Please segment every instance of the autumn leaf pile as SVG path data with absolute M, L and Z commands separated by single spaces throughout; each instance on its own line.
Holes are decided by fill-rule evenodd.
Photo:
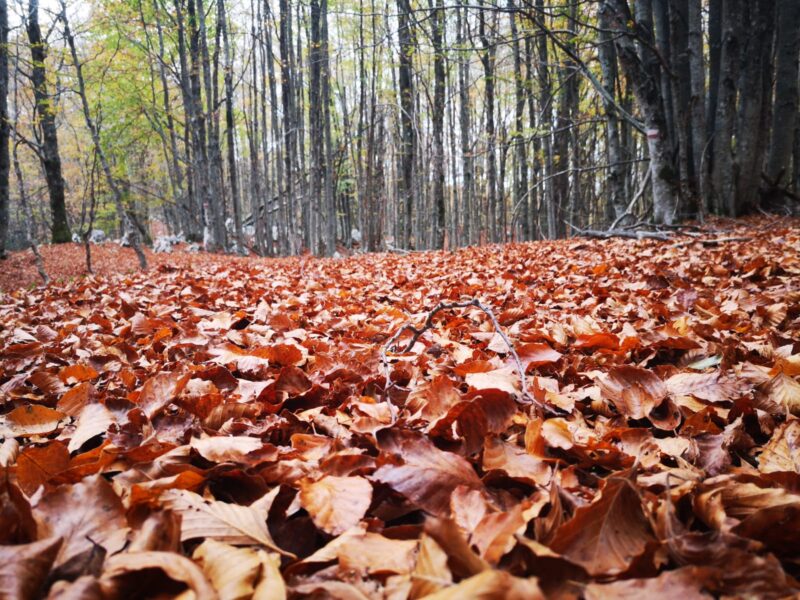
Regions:
M 115 598 L 453 598 L 783 597 L 800 592 L 800 324 L 800 228 L 795 221 L 754 221 L 738 228 L 665 242 L 582 239 L 426 253 L 323 259 L 243 260 L 174 258 L 146 273 L 110 275 L 3 295 L 0 312 L 0 588 L 12 597 Z M 407 353 L 408 333 L 389 349 L 386 341 L 407 322 L 421 327 L 433 306 L 473 299 L 490 308 L 520 357 L 528 390 L 522 390 L 514 358 L 489 317 L 477 307 L 442 310 Z

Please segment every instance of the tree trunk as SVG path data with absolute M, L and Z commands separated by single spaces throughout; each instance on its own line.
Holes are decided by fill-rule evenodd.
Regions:
M 294 228 L 294 187 L 293 183 L 294 171 L 295 138 L 294 101 L 293 75 L 291 67 L 291 14 L 288 0 L 280 0 L 279 5 L 280 11 L 279 48 L 281 64 L 281 101 L 283 110 L 284 162 L 284 176 L 285 180 L 283 198 L 287 205 L 287 239 L 290 252 L 299 249 L 295 241 L 296 232 Z
M 634 22 L 626 0 L 606 0 L 615 39 L 615 44 L 621 65 L 632 85 L 633 91 L 644 117 L 652 175 L 653 201 L 653 222 L 669 224 L 673 222 L 676 205 L 674 190 L 674 182 L 675 176 L 670 154 L 670 144 L 667 135 L 667 128 L 658 83 L 657 60 L 651 57 L 643 61 L 639 59 L 632 38 L 635 32 L 629 28 Z M 654 41 L 649 33 L 640 29 L 638 33 L 651 48 Z M 652 54 L 652 50 L 645 48 L 644 55 Z
M 624 194 L 624 186 L 623 175 L 621 171 L 622 153 L 620 140 L 618 119 L 616 109 L 612 103 L 604 98 L 604 105 L 606 117 L 606 143 L 609 168 L 607 177 L 608 201 L 614 219 L 621 218 L 626 209 L 627 203 Z M 598 15 L 600 32 L 600 42 L 598 52 L 604 86 L 611 96 L 615 94 L 617 77 L 617 60 L 612 38 L 609 31 L 610 23 L 607 6 L 601 5 Z
M 527 217 L 529 210 L 522 207 L 527 206 L 530 199 L 526 197 L 528 184 L 527 179 L 527 162 L 526 143 L 524 135 L 525 89 L 526 81 L 522 71 L 522 58 L 515 13 L 510 11 L 509 16 L 512 45 L 514 76 L 514 101 L 515 105 L 514 120 L 514 129 L 511 138 L 514 149 L 513 159 L 512 196 L 512 225 L 515 218 L 522 218 L 522 229 L 524 239 L 530 239 L 531 233 Z M 513 0 L 508 1 L 509 8 L 513 8 Z
M 233 62 L 229 39 L 227 20 L 227 14 L 223 0 L 218 0 L 218 26 L 220 27 L 223 40 L 225 61 L 224 70 L 225 104 L 225 109 L 228 164 L 229 176 L 236 242 L 235 253 L 244 253 L 241 208 L 241 203 L 237 170 L 235 146 L 235 134 L 233 86 Z
M 768 124 L 763 121 L 764 111 L 769 108 L 772 84 L 771 52 L 774 33 L 774 6 L 772 0 L 754 0 L 746 4 L 747 16 L 744 22 L 748 24 L 743 53 L 741 80 L 739 86 L 740 106 L 736 134 L 736 142 L 735 172 L 738 178 L 733 202 L 729 206 L 729 215 L 735 216 L 752 211 L 758 203 L 757 196 L 763 163 L 764 127 Z
M 486 165 L 486 207 L 483 218 L 488 220 L 485 234 L 487 234 L 492 242 L 499 241 L 498 226 L 500 220 L 497 197 L 497 168 L 496 145 L 495 116 L 495 67 L 496 45 L 493 40 L 489 39 L 486 29 L 486 11 L 483 7 L 483 3 L 479 2 L 480 9 L 479 20 L 479 36 L 483 45 L 480 59 L 483 66 L 484 76 L 486 153 L 485 157 Z
M 475 232 L 473 219 L 474 187 L 474 178 L 473 161 L 471 145 L 471 104 L 469 96 L 469 60 L 465 50 L 468 12 L 466 6 L 466 0 L 460 0 L 460 5 L 457 11 L 457 44 L 461 53 L 458 63 L 459 87 L 459 115 L 461 150 L 462 182 L 462 208 L 461 212 L 463 232 L 463 239 L 467 245 L 475 241 Z
M 690 78 L 690 87 L 689 116 L 693 165 L 693 171 L 696 183 L 695 190 L 698 201 L 698 208 L 702 210 L 706 205 L 708 194 L 708 164 L 706 147 L 707 143 L 705 105 L 705 77 L 703 47 L 702 12 L 702 0 L 688 0 L 687 12 L 688 30 L 688 54 Z
M 138 242 L 138 234 L 127 211 L 124 206 L 122 193 L 113 176 L 111 169 L 100 140 L 99 131 L 92 117 L 86 93 L 86 88 L 83 73 L 83 66 L 78 57 L 75 42 L 68 23 L 65 0 L 61 0 L 61 17 L 64 27 L 64 34 L 68 44 L 74 67 L 76 71 L 79 95 L 86 125 L 89 130 L 95 150 L 100 161 L 109 188 L 112 192 L 116 208 L 121 217 L 124 230 L 127 234 L 129 243 L 136 253 L 140 266 L 143 270 L 147 269 L 147 260 Z
M 767 178 L 776 185 L 792 185 L 788 171 L 791 165 L 793 139 L 798 121 L 798 56 L 800 52 L 800 3 L 796 0 L 778 0 L 776 4 L 777 12 L 777 27 L 775 97 L 772 118 L 771 136 L 766 171 Z
M 541 121 L 540 125 L 549 130 L 543 136 L 544 165 L 543 176 L 545 182 L 545 200 L 547 231 L 547 238 L 554 239 L 558 236 L 557 209 L 557 201 L 552 180 L 553 172 L 553 156 L 551 128 L 553 107 L 553 101 L 548 56 L 548 48 L 547 35 L 538 35 L 538 78 L 541 108 Z M 544 10 L 543 0 L 537 0 L 536 7 L 539 12 Z
M 320 215 L 323 210 L 323 181 L 326 169 L 324 148 L 323 115 L 321 81 L 322 66 L 321 17 L 320 0 L 310 0 L 310 31 L 308 53 L 308 63 L 309 81 L 308 100 L 309 108 L 308 112 L 310 143 L 310 177 L 309 186 L 311 210 L 304 211 L 304 244 L 317 253 L 318 249 L 315 242 L 318 232 L 312 230 L 310 219 L 312 215 Z
M 411 23 L 411 11 L 410 0 L 397 0 L 398 14 L 398 35 L 400 52 L 398 74 L 398 88 L 400 99 L 401 145 L 401 174 L 399 180 L 398 195 L 403 208 L 402 248 L 412 248 L 412 222 L 414 170 L 416 143 L 414 127 L 415 119 L 415 105 L 413 81 L 413 58 L 415 43 Z
M 9 89 L 9 79 L 8 12 L 6 0 L 0 0 L 0 258 L 6 258 L 6 244 L 9 222 L 9 197 L 10 193 L 9 184 L 10 159 L 9 150 L 10 129 L 7 98 Z
M 431 19 L 432 39 L 434 54 L 434 95 L 432 111 L 433 145 L 432 167 L 433 189 L 433 202 L 435 209 L 435 224 L 434 247 L 443 248 L 445 244 L 446 209 L 444 186 L 445 182 L 444 129 L 445 103 L 445 74 L 443 41 L 445 20 L 444 5 L 443 0 L 436 0 L 435 9 L 432 1 L 428 2 L 432 12 Z
M 53 243 L 65 243 L 71 241 L 71 233 L 68 225 L 65 198 L 65 187 L 62 171 L 53 101 L 48 92 L 46 77 L 47 46 L 42 37 L 38 19 L 38 0 L 29 0 L 28 10 L 27 29 L 32 61 L 31 74 L 36 111 L 41 132 L 42 142 L 42 163 L 49 194 L 51 214 L 51 234 Z
M 721 19 L 723 27 L 719 74 L 719 87 L 714 128 L 713 147 L 714 151 L 712 180 L 714 188 L 716 210 L 731 215 L 735 214 L 736 196 L 736 179 L 734 171 L 733 148 L 733 140 L 737 101 L 737 87 L 739 76 L 742 0 L 724 0 Z

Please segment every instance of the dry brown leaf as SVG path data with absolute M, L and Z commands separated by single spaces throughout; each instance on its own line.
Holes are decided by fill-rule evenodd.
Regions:
M 529 454 L 522 448 L 504 441 L 496 436 L 488 436 L 485 440 L 483 454 L 483 467 L 484 471 L 503 470 L 509 477 L 532 484 L 547 485 L 551 477 L 551 468 L 546 462 Z
M 208 539 L 195 549 L 192 557 L 195 562 L 199 563 L 208 580 L 216 591 L 221 600 L 243 600 L 252 598 L 262 567 L 257 551 L 247 548 L 239 548 L 210 539 Z
M 218 596 L 200 568 L 190 560 L 176 553 L 150 551 L 152 552 L 130 552 L 117 554 L 108 558 L 100 581 L 100 585 L 105 595 L 112 597 L 138 597 L 149 594 L 163 586 L 163 580 L 152 572 L 159 572 L 168 579 L 184 585 L 193 593 L 196 600 L 217 600 Z
M 700 600 L 713 598 L 712 594 L 706 590 L 706 584 L 714 580 L 715 576 L 713 570 L 701 567 L 685 567 L 672 571 L 667 571 L 656 577 L 641 579 L 631 579 L 602 584 L 592 583 L 585 588 L 585 594 L 586 600 L 635 600 L 641 598 L 657 600 L 670 600 L 677 598 L 684 600 Z
M 263 442 L 257 438 L 242 436 L 213 436 L 215 437 L 193 438 L 190 443 L 191 447 L 195 450 L 204 458 L 212 462 L 220 463 L 225 462 L 243 462 L 248 453 L 261 449 L 263 446 Z
M 54 476 L 68 468 L 70 463 L 69 452 L 66 445 L 59 441 L 53 441 L 43 446 L 30 446 L 22 450 L 17 457 L 17 478 L 20 488 L 29 496 L 33 494 L 40 485 L 48 481 Z
M 759 470 L 765 473 L 780 472 L 791 472 L 800 473 L 800 421 L 792 419 L 777 428 L 773 433 L 772 437 L 764 447 L 758 458 Z
M 137 402 L 147 417 L 151 419 L 163 410 L 171 402 L 179 395 L 188 382 L 191 377 L 189 373 L 171 372 L 163 372 L 147 380 L 140 390 Z
M 317 526 L 324 531 L 332 535 L 338 535 L 358 524 L 364 516 L 372 501 L 372 485 L 362 477 L 345 477 L 327 476 L 315 482 L 306 482 L 301 485 L 300 494 L 300 502 L 302 506 L 311 516 Z
M 426 600 L 461 600 L 467 598 L 478 598 L 488 600 L 544 600 L 544 596 L 535 578 L 528 579 L 518 578 L 504 571 L 492 570 L 480 573 L 426 597 Z
M 74 452 L 80 449 L 87 441 L 96 436 L 105 433 L 110 425 L 116 421 L 114 415 L 103 404 L 97 403 L 94 403 L 85 405 L 78 418 L 75 430 L 71 435 L 68 447 L 70 453 Z
M 318 551 L 302 560 L 300 564 L 326 563 L 332 561 L 338 561 L 341 570 L 373 575 L 394 573 L 395 574 L 408 574 L 413 570 L 418 542 L 413 540 L 399 540 L 391 539 L 377 533 L 366 531 L 360 527 L 356 527 L 338 536 Z
M 62 540 L 58 538 L 48 538 L 28 544 L 11 546 L 0 546 L 0 593 L 4 598 L 24 600 L 33 600 L 40 597 L 46 578 L 62 544 Z
M 386 464 L 377 469 L 373 476 L 374 479 L 388 485 L 431 514 L 438 516 L 448 516 L 450 512 L 450 496 L 455 488 L 459 486 L 476 489 L 483 487 L 471 465 L 463 458 L 452 453 L 440 450 L 425 438 L 410 433 L 392 429 L 384 429 L 377 433 L 379 449 L 402 459 L 403 465 Z
M 452 575 L 447 565 L 448 557 L 442 548 L 428 534 L 423 534 L 420 539 L 420 543 L 415 565 L 411 577 L 411 587 L 408 597 L 413 600 L 427 596 L 451 585 L 452 581 Z
M 566 557 L 571 561 L 583 567 L 593 575 L 622 573 L 635 558 L 643 553 L 648 543 L 654 539 L 647 519 L 643 511 L 639 495 L 629 480 L 620 478 L 612 478 L 607 480 L 599 498 L 590 505 L 578 508 L 573 517 L 558 528 L 549 544 L 550 548 Z
M 63 486 L 42 495 L 32 507 L 34 517 L 37 524 L 37 532 L 40 537 L 56 537 L 64 539 L 55 561 L 56 567 L 84 552 L 92 550 L 95 544 L 102 546 L 108 555 L 118 552 L 125 544 L 129 530 L 122 503 L 106 480 L 95 474 L 71 486 Z
M 491 390 L 496 389 L 512 395 L 518 394 L 520 389 L 519 385 L 519 375 L 514 371 L 513 367 L 504 367 L 502 368 L 486 372 L 468 373 L 465 378 L 467 384 L 476 390 Z
M 0 437 L 21 437 L 40 436 L 53 433 L 62 427 L 67 415 L 57 410 L 34 404 L 19 407 L 4 415 L 0 416 Z
M 173 490 L 162 493 L 161 498 L 164 506 L 180 514 L 182 518 L 181 540 L 208 538 L 236 545 L 260 544 L 272 550 L 285 555 L 292 555 L 277 546 L 273 540 L 267 527 L 265 514 L 251 507 L 207 499 L 189 490 Z

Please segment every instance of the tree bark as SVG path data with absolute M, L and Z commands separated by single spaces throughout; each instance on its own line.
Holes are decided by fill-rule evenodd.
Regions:
M 402 239 L 402 248 L 410 249 L 412 242 L 412 225 L 414 170 L 416 148 L 415 123 L 415 104 L 413 80 L 413 58 L 415 47 L 415 42 L 411 24 L 411 9 L 410 0 L 397 0 L 398 16 L 399 59 L 398 76 L 398 89 L 400 98 L 401 148 L 401 169 L 398 194 L 402 207 L 403 220 Z
M 642 36 L 651 49 L 654 41 L 648 33 L 641 30 L 634 32 L 630 27 L 634 22 L 626 0 L 606 0 L 615 37 L 615 44 L 621 65 L 632 85 L 634 94 L 644 116 L 652 175 L 653 199 L 653 218 L 655 223 L 672 224 L 676 207 L 674 188 L 675 172 L 672 164 L 666 123 L 658 85 L 657 61 L 651 58 L 644 61 L 640 60 L 633 42 L 633 35 Z M 645 55 L 653 52 L 649 49 L 644 49 Z
M 475 196 L 474 191 L 474 173 L 471 140 L 471 104 L 469 96 L 469 60 L 465 50 L 467 25 L 467 15 L 466 0 L 460 0 L 460 5 L 457 10 L 457 44 L 461 53 L 458 63 L 459 91 L 459 116 L 461 149 L 462 189 L 462 208 L 461 213 L 463 233 L 463 240 L 468 244 L 475 242 L 475 233 L 473 217 Z
M 10 194 L 9 183 L 10 159 L 9 150 L 10 128 L 8 110 L 9 73 L 8 16 L 7 0 L 0 0 L 0 258 L 6 258 L 6 245 L 9 222 L 9 198 Z
M 36 111 L 42 135 L 42 163 L 49 194 L 51 214 L 51 234 L 53 244 L 71 242 L 71 232 L 68 224 L 65 197 L 65 185 L 63 177 L 53 101 L 48 92 L 46 73 L 47 46 L 42 37 L 38 19 L 38 0 L 29 0 L 28 10 L 27 29 L 32 61 L 31 74 Z
M 434 95 L 432 111 L 433 145 L 432 167 L 433 189 L 433 201 L 435 213 L 434 244 L 435 248 L 443 248 L 445 244 L 445 231 L 446 207 L 444 186 L 445 182 L 444 129 L 445 103 L 445 74 L 443 40 L 445 21 L 444 4 L 443 0 L 436 0 L 436 7 L 430 0 L 431 16 L 431 33 L 434 55 Z
M 728 208 L 730 216 L 735 216 L 752 211 L 758 203 L 757 198 L 763 162 L 765 129 L 766 123 L 762 122 L 764 111 L 769 109 L 772 78 L 771 57 L 774 33 L 774 6 L 772 0 L 754 0 L 746 4 L 746 18 L 744 22 L 748 24 L 743 52 L 742 71 L 739 86 L 739 110 L 735 142 L 736 146 L 735 159 L 736 191 Z
M 147 261 L 138 241 L 138 234 L 127 211 L 124 206 L 122 193 L 111 171 L 110 165 L 102 146 L 98 128 L 91 115 L 83 73 L 83 66 L 78 57 L 74 38 L 71 32 L 67 16 L 65 0 L 61 0 L 61 19 L 64 26 L 64 34 L 67 41 L 75 70 L 78 84 L 78 91 L 86 125 L 89 130 L 95 150 L 100 161 L 107 184 L 112 192 L 116 208 L 121 217 L 124 230 L 127 234 L 129 243 L 136 253 L 141 269 L 147 270 Z
M 724 0 L 721 19 L 723 30 L 719 74 L 719 86 L 713 140 L 714 157 L 712 178 L 715 198 L 715 209 L 719 212 L 724 212 L 730 215 L 735 214 L 736 194 L 736 179 L 734 171 L 733 146 L 734 126 L 736 117 L 737 95 L 737 88 L 739 76 L 742 0 Z
M 234 221 L 236 243 L 235 252 L 240 253 L 244 252 L 240 194 L 236 160 L 235 132 L 233 86 L 233 63 L 228 30 L 228 17 L 223 0 L 218 0 L 218 25 L 221 30 L 224 48 L 224 61 L 225 114 L 226 122 L 227 154 L 232 206 Z
M 705 106 L 705 78 L 703 44 L 702 13 L 702 0 L 688 0 L 687 12 L 688 28 L 688 52 L 690 79 L 690 90 L 691 94 L 689 104 L 690 116 L 689 116 L 694 177 L 696 182 L 695 191 L 698 198 L 698 208 L 702 210 L 706 205 L 708 194 L 708 164 L 706 147 L 707 142 Z
M 777 185 L 781 184 L 788 185 L 792 184 L 788 171 L 791 165 L 793 139 L 798 121 L 798 60 L 800 52 L 800 3 L 796 0 L 778 0 L 776 4 L 777 16 L 776 68 L 775 81 L 775 97 L 772 118 L 771 136 L 766 169 L 767 178 Z
M 483 67 L 484 75 L 486 153 L 485 151 L 486 171 L 486 209 L 484 213 L 484 218 L 488 219 L 486 233 L 492 242 L 499 241 L 498 226 L 500 219 L 497 197 L 497 170 L 495 116 L 495 67 L 496 45 L 493 40 L 489 39 L 486 29 L 486 11 L 483 7 L 483 3 L 479 2 L 480 9 L 479 20 L 479 34 L 482 44 L 480 59 Z
M 625 213 L 627 204 L 624 194 L 624 183 L 621 169 L 622 153 L 619 132 L 619 124 L 615 106 L 610 102 L 604 99 L 604 104 L 606 119 L 606 145 L 609 168 L 607 177 L 608 201 L 614 219 L 618 219 Z M 598 13 L 600 43 L 598 47 L 598 53 L 604 86 L 611 96 L 615 94 L 617 77 L 617 59 L 610 31 L 610 21 L 607 6 L 601 5 Z

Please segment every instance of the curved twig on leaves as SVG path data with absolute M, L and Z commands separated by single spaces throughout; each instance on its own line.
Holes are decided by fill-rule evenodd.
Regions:
M 386 343 L 381 350 L 381 358 L 385 378 L 384 391 L 392 386 L 391 382 L 387 352 L 393 352 L 402 335 L 407 332 L 412 332 L 412 337 L 402 349 L 400 353 L 408 353 L 424 333 L 432 328 L 434 324 L 434 317 L 443 310 L 474 307 L 482 311 L 491 321 L 495 330 L 505 343 L 514 361 L 520 382 L 521 392 L 519 396 L 519 401 L 524 404 L 533 405 L 545 412 L 554 412 L 531 396 L 528 391 L 525 370 L 519 357 L 511 341 L 503 331 L 493 311 L 474 297 L 468 301 L 448 303 L 442 301 L 430 311 L 423 325 L 419 329 L 410 323 L 403 325 Z

